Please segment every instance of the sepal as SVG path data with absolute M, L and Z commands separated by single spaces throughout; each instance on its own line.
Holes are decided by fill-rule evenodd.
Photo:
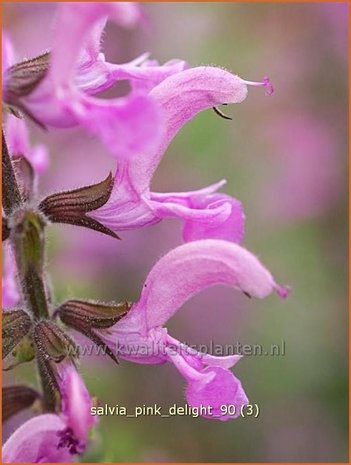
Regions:
M 5 103 L 11 108 L 16 109 L 11 112 L 17 116 L 16 111 L 18 109 L 33 119 L 33 121 L 43 127 L 42 123 L 22 104 L 21 99 L 26 96 L 32 93 L 45 77 L 47 73 L 49 66 L 50 53 L 46 52 L 34 58 L 17 63 L 6 70 L 3 81 L 6 83 L 3 90 L 4 98 Z
M 30 200 L 33 196 L 34 190 L 34 185 L 35 173 L 32 165 L 28 159 L 22 154 L 17 154 L 12 156 L 12 159 L 16 173 L 18 173 L 17 179 L 22 197 L 26 201 Z
M 53 194 L 47 197 L 40 203 L 39 208 L 47 217 L 51 221 L 57 223 L 63 223 L 86 227 L 111 236 L 115 238 L 120 238 L 117 234 L 110 229 L 106 227 L 96 220 L 85 214 L 103 206 L 109 199 L 111 194 L 114 180 L 110 172 L 105 180 L 96 184 L 65 192 Z
M 46 409 L 50 411 L 54 411 L 58 408 L 60 400 L 59 372 L 61 363 L 74 363 L 75 358 L 79 356 L 78 348 L 73 340 L 59 328 L 56 324 L 51 321 L 42 320 L 34 327 L 33 336 L 37 350 L 37 363 L 41 379 L 45 386 L 44 395 L 44 404 Z
M 13 416 L 21 411 L 30 407 L 40 398 L 40 394 L 36 391 L 28 386 L 22 385 L 15 385 L 11 386 L 6 386 L 2 388 L 2 420 L 3 422 L 7 420 Z
M 36 324 L 33 333 L 34 340 L 39 353 L 46 360 L 59 363 L 67 357 L 73 359 L 78 357 L 79 353 L 78 348 L 74 341 L 53 322 L 43 320 Z
M 14 350 L 15 348 L 21 341 L 29 332 L 32 326 L 32 321 L 29 315 L 25 311 L 21 310 L 13 310 L 11 311 L 3 312 L 2 319 L 2 358 L 4 358 Z
M 94 328 L 109 328 L 115 324 L 126 315 L 131 306 L 131 304 L 127 302 L 123 302 L 115 304 L 107 304 L 83 301 L 79 300 L 70 300 L 61 305 L 57 311 L 61 319 L 65 324 L 69 325 L 72 323 L 77 326 L 81 325 L 88 325 Z
M 116 304 L 105 304 L 81 301 L 75 300 L 71 300 L 61 305 L 55 312 L 64 324 L 78 331 L 91 340 L 98 346 L 117 363 L 119 363 L 115 355 L 94 329 L 105 329 L 114 325 L 126 315 L 132 304 L 127 302 Z
M 7 219 L 4 217 L 2 217 L 2 241 L 4 241 L 8 238 L 10 234 L 10 230 Z

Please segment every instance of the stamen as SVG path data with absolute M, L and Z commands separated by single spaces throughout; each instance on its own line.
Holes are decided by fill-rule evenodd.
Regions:
M 269 96 L 274 94 L 274 90 L 269 78 L 269 77 L 265 76 L 261 82 L 243 80 L 244 83 L 248 85 L 264 87 L 266 95 L 270 95 Z
M 284 299 L 286 299 L 288 296 L 291 290 L 292 289 L 288 286 L 286 286 L 276 285 L 275 289 L 278 296 Z
M 213 107 L 213 109 L 217 115 L 218 115 L 224 119 L 228 120 L 232 120 L 232 117 L 229 116 L 224 113 L 217 107 Z M 225 105 L 224 103 L 223 105 Z

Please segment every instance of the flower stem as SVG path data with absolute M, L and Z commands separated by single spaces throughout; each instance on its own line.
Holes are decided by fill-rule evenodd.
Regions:
M 19 277 L 19 281 L 26 304 L 28 310 L 36 320 L 49 318 L 47 298 L 45 288 L 43 268 L 45 249 L 45 236 L 44 232 L 45 224 L 40 215 L 34 211 L 29 210 L 24 203 L 20 191 L 4 134 L 2 131 L 2 199 L 4 211 L 8 218 L 11 217 L 11 229 L 9 239 L 13 248 Z M 45 372 L 38 361 L 38 372 L 43 392 L 44 405 L 46 410 L 53 411 L 55 407 L 55 397 L 52 389 L 45 376 Z

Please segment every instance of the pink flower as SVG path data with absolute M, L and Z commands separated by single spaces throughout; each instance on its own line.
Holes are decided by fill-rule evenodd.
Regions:
M 3 463 L 50 463 L 73 462 L 76 454 L 81 454 L 85 449 L 89 432 L 95 423 L 95 418 L 90 415 L 91 399 L 82 380 L 74 367 L 66 365 L 61 370 L 61 379 L 59 383 L 62 399 L 62 411 L 61 415 L 51 414 L 43 414 L 29 420 L 14 432 L 3 446 Z
M 240 202 L 230 196 L 215 192 L 226 183 L 223 181 L 203 189 L 191 192 L 159 194 L 149 190 L 152 178 L 168 146 L 178 131 L 200 111 L 225 103 L 239 103 L 246 99 L 248 82 L 222 69 L 208 66 L 189 69 L 175 74 L 167 78 L 151 90 L 150 94 L 163 110 L 165 129 L 156 149 L 149 150 L 145 148 L 131 157 L 120 160 L 117 169 L 114 186 L 110 199 L 104 206 L 93 212 L 91 216 L 115 232 L 156 224 L 164 218 L 181 218 L 184 222 L 183 236 L 186 241 L 209 237 L 221 238 L 239 242 L 244 235 L 244 216 Z M 265 80 L 261 83 L 248 83 L 255 85 L 261 85 L 270 88 L 269 81 Z
M 60 439 L 59 433 L 65 429 L 66 425 L 64 421 L 60 416 L 53 414 L 43 414 L 29 420 L 19 427 L 10 437 L 3 446 L 2 457 L 4 463 L 49 463 L 72 462 L 74 457 L 67 448 L 58 448 Z
M 24 119 L 17 118 L 13 115 L 9 114 L 6 121 L 6 138 L 9 150 L 12 157 L 21 156 L 25 157 L 30 163 L 34 171 L 39 175 L 43 173 L 48 168 L 49 162 L 49 158 L 47 148 L 41 144 L 33 147 L 30 145 L 28 129 Z
M 171 74 L 184 68 L 184 62 L 175 61 L 162 66 L 141 66 L 148 56 L 144 55 L 129 63 L 118 65 L 107 62 L 100 48 L 101 35 L 108 17 L 124 27 L 133 27 L 141 18 L 141 12 L 134 2 L 110 3 L 91 3 L 66 3 L 59 5 L 55 24 L 53 45 L 51 53 L 23 63 L 9 69 L 4 73 L 3 88 L 4 102 L 17 106 L 43 126 L 66 127 L 81 125 L 94 134 L 98 135 L 107 145 L 112 154 L 122 155 L 141 150 L 144 146 L 149 149 L 157 143 L 162 125 L 161 115 L 158 107 L 139 82 L 145 81 L 144 86 L 149 89 Z M 115 82 L 125 79 L 137 82 L 132 93 L 124 98 L 106 100 L 91 97 L 96 93 L 111 87 Z M 22 69 L 26 70 L 23 77 L 21 73 Z M 5 42 L 6 52 L 9 48 Z
M 17 271 L 15 260 L 12 249 L 9 243 L 6 242 L 3 247 L 4 260 L 2 282 L 2 307 L 5 309 L 9 309 L 15 307 L 19 303 L 20 299 L 20 293 L 16 277 Z
M 207 239 L 182 245 L 165 255 L 153 268 L 145 281 L 139 301 L 133 305 L 127 316 L 111 328 L 104 330 L 94 330 L 110 348 L 123 358 L 137 363 L 155 364 L 171 362 L 184 377 L 187 383 L 186 395 L 189 405 L 196 407 L 201 405 L 212 409 L 205 417 L 226 420 L 238 416 L 243 405 L 247 404 L 248 400 L 240 382 L 228 369 L 240 360 L 240 355 L 217 357 L 198 352 L 171 337 L 163 326 L 187 300 L 205 288 L 218 284 L 225 284 L 254 297 L 263 298 L 267 296 L 274 290 L 282 297 L 287 297 L 287 289 L 277 285 L 270 273 L 253 254 L 236 244 L 224 240 Z M 238 409 L 230 414 L 224 414 L 220 409 L 220 405 L 235 405 Z
M 78 451 L 85 449 L 89 431 L 96 423 L 97 418 L 91 415 L 92 400 L 82 379 L 72 365 L 62 362 L 59 366 L 60 379 L 59 382 L 61 397 L 62 418 L 66 421 L 68 435 L 71 435 Z
M 14 56 L 14 52 L 12 44 L 7 34 L 3 31 L 2 32 L 2 74 L 3 78 L 7 69 L 14 64 L 15 60 Z

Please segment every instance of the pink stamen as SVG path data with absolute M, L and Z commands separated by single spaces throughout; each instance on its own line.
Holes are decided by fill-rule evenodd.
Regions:
M 260 86 L 265 88 L 266 95 L 270 95 L 269 96 L 274 94 L 274 90 L 269 78 L 269 77 L 265 76 L 261 82 L 243 80 L 244 83 L 248 85 L 255 86 Z
M 286 299 L 288 297 L 291 290 L 291 288 L 287 286 L 283 286 L 277 285 L 276 287 L 276 291 L 279 297 Z

